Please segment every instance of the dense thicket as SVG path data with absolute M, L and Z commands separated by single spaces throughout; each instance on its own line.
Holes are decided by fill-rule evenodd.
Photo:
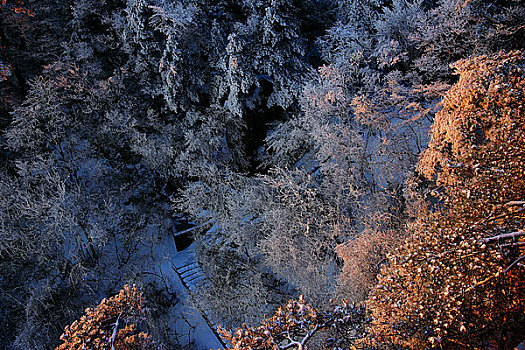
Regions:
M 525 186 L 523 179 L 524 150 L 523 137 L 525 122 L 525 100 L 521 92 L 525 84 L 523 52 L 513 52 L 487 56 L 480 56 L 456 63 L 460 79 L 445 96 L 432 128 L 432 138 L 418 165 L 418 172 L 435 183 L 431 188 L 435 204 L 429 211 L 420 213 L 416 227 L 407 242 L 390 256 L 368 303 L 373 320 L 369 330 L 375 342 L 407 347 L 413 349 L 427 348 L 438 343 L 446 349 L 509 348 L 523 340 L 525 308 L 524 269 L 518 264 L 524 252 L 518 240 L 523 234 L 523 201 Z M 514 239 L 507 240 L 504 235 L 515 232 Z
M 412 179 L 412 186 L 426 186 L 427 199 L 422 197 L 421 190 L 414 193 L 414 209 L 418 209 L 417 220 L 409 226 L 406 243 L 390 251 L 366 302 L 357 307 L 345 303 L 335 308 L 326 308 L 324 312 L 313 309 L 301 299 L 289 302 L 258 327 L 244 325 L 234 331 L 222 331 L 234 348 L 275 349 L 339 348 L 394 349 L 511 349 L 523 340 L 525 307 L 524 271 L 523 226 L 523 156 L 524 99 L 522 92 L 525 81 L 523 51 L 513 51 L 463 60 L 455 64 L 461 79 L 445 95 L 432 127 L 432 139 L 418 162 L 418 172 L 422 177 Z M 373 243 L 359 243 L 361 250 L 372 251 Z M 348 259 L 345 264 L 356 261 Z M 356 271 L 345 271 L 355 275 Z
M 523 108 L 521 95 L 514 96 L 507 84 L 518 84 L 504 66 L 517 65 L 518 53 L 490 56 L 499 51 L 524 49 L 525 9 L 521 1 L 449 0 L 317 0 L 313 1 L 255 0 L 126 0 L 29 0 L 24 2 L 0 1 L 0 321 L 5 331 L 0 336 L 0 347 L 46 349 L 58 346 L 60 331 L 85 309 L 129 281 L 147 284 L 145 256 L 160 236 L 170 234 L 172 214 L 180 212 L 200 226 L 194 235 L 198 258 L 211 283 L 197 292 L 196 301 L 216 323 L 231 326 L 260 319 L 289 298 L 301 294 L 321 309 L 334 297 L 360 302 L 372 295 L 383 299 L 376 277 L 386 263 L 381 280 L 403 271 L 386 253 L 406 249 L 420 232 L 433 232 L 438 243 L 434 217 L 441 215 L 451 228 L 471 210 L 480 218 L 495 205 L 524 200 L 516 194 L 496 203 L 490 190 L 471 190 L 486 180 L 461 173 L 463 167 L 475 165 L 468 142 L 451 139 L 452 120 L 465 121 L 462 135 L 480 143 L 487 142 L 486 127 L 503 134 L 507 123 L 486 121 Z M 489 92 L 512 99 L 494 102 L 491 96 L 464 91 L 467 84 L 500 80 Z M 431 177 L 413 180 L 415 165 L 428 144 L 428 132 L 438 111 L 431 146 L 419 164 L 420 173 Z M 463 324 L 474 335 L 487 319 L 472 308 L 463 312 L 481 323 Z M 458 79 L 449 65 L 461 59 L 480 57 L 458 65 L 462 77 L 440 106 L 440 99 Z M 509 279 L 500 276 L 484 286 L 495 294 L 495 284 L 521 280 L 518 275 Z M 456 202 L 466 190 L 480 198 L 464 207 Z M 444 338 L 442 327 L 427 337 L 415 336 L 410 339 Z M 372 324 L 370 332 L 379 336 L 391 330 Z M 519 158 L 515 154 L 499 160 L 511 167 Z M 377 307 L 371 314 L 380 322 L 386 312 Z M 430 188 L 448 197 L 441 199 L 427 193 Z M 425 194 L 435 208 L 426 211 Z M 405 322 L 401 311 L 392 323 Z M 443 160 L 446 152 L 461 158 Z M 509 183 L 520 186 L 518 174 Z M 500 259 L 515 258 L 515 250 Z M 153 338 L 163 332 L 151 330 Z M 471 73 L 483 68 L 489 73 Z M 433 289 L 437 299 L 442 289 Z M 516 264 L 511 273 L 523 268 Z

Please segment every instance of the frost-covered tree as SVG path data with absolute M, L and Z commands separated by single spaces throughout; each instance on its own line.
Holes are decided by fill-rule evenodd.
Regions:
M 346 345 L 344 340 L 339 338 L 332 338 L 323 333 L 330 329 L 337 337 L 347 333 L 361 334 L 362 328 L 358 325 L 362 322 L 363 314 L 363 309 L 352 305 L 346 305 L 332 307 L 327 311 L 321 311 L 311 306 L 301 296 L 296 300 L 290 300 L 277 310 L 272 317 L 264 319 L 258 327 L 250 326 L 245 324 L 235 330 L 229 330 L 219 327 L 219 331 L 224 338 L 231 343 L 231 349 L 248 348 L 260 350 L 267 349 L 277 350 L 282 349 L 294 349 L 301 350 L 312 348 L 338 349 Z
M 27 55 L 46 64 L 45 68 L 35 66 L 23 73 L 30 77 L 35 70 L 43 75 L 29 80 L 25 102 L 15 108 L 9 118 L 9 124 L 0 138 L 4 152 L 1 165 L 0 210 L 2 215 L 0 234 L 4 239 L 0 247 L 2 272 L 1 291 L 2 322 L 6 330 L 0 341 L 2 347 L 15 348 L 49 349 L 58 343 L 58 326 L 70 321 L 82 307 L 111 285 L 132 279 L 141 280 L 136 275 L 146 261 L 141 252 L 150 243 L 151 229 L 165 219 L 167 202 L 158 201 L 163 184 L 155 172 L 140 164 L 142 154 L 132 151 L 131 145 L 141 127 L 147 127 L 147 110 L 159 113 L 154 100 L 142 94 L 136 77 L 126 71 L 125 64 L 127 56 L 117 38 L 122 23 L 118 21 L 122 3 L 78 1 L 64 7 L 56 6 L 52 12 L 43 1 L 30 8 L 35 11 L 35 27 L 25 33 L 30 36 L 49 26 L 49 32 L 27 47 Z M 56 23 L 60 23 L 61 42 L 51 41 L 46 56 L 38 47 L 55 38 Z M 42 16 L 46 14 L 50 17 L 45 22 Z M 55 49 L 63 44 L 62 51 Z M 9 290 L 17 290 L 15 296 Z
M 177 36 L 171 35 L 171 41 L 179 40 L 165 49 L 171 52 L 176 45 L 181 60 L 173 63 L 173 79 L 182 79 L 187 73 L 190 77 L 184 80 L 184 89 L 178 89 L 174 81 L 165 91 L 169 91 L 168 104 L 177 101 L 177 110 L 184 142 L 172 168 L 173 173 L 181 177 L 184 185 L 177 201 L 183 210 L 201 222 L 212 224 L 214 229 L 198 237 L 203 242 L 202 257 L 207 256 L 206 251 L 222 251 L 224 255 L 237 254 L 242 261 L 246 252 L 250 256 L 249 263 L 253 269 L 260 259 L 258 243 L 264 213 L 261 206 L 270 192 L 261 180 L 247 175 L 258 171 L 258 156 L 267 127 L 265 123 L 285 117 L 290 111 L 297 109 L 302 80 L 310 64 L 307 54 L 313 44 L 311 33 L 302 30 L 319 30 L 307 26 L 311 21 L 305 13 L 313 8 L 311 4 L 298 1 L 295 5 L 279 1 L 246 1 L 235 4 L 231 2 L 218 2 L 205 6 L 201 4 L 192 10 L 193 21 L 185 32 Z M 254 269 L 254 278 L 262 273 L 260 265 Z M 193 89 L 192 97 L 186 98 L 188 89 Z M 212 263 L 202 259 L 204 265 Z M 256 293 L 266 293 L 262 289 Z
M 258 247 L 263 257 L 263 262 L 282 279 L 289 282 L 312 301 L 321 304 L 327 301 L 334 294 L 335 278 L 338 269 L 335 257 L 335 247 L 344 234 L 345 227 L 342 223 L 341 213 L 336 206 L 332 206 L 322 189 L 318 187 L 314 177 L 303 170 L 288 171 L 282 170 L 277 170 L 265 179 L 266 183 L 271 189 L 271 196 L 263 206 L 264 220 L 262 224 L 262 233 L 259 238 Z
M 452 71 L 449 65 L 457 60 L 474 55 L 493 53 L 501 49 L 518 49 L 523 48 L 523 5 L 518 1 L 505 1 L 495 3 L 491 1 L 478 0 L 472 1 L 454 0 L 438 1 L 436 6 L 432 6 L 427 13 L 427 19 L 414 34 L 415 40 L 422 53 L 415 61 L 416 68 L 423 77 L 424 85 L 437 81 L 450 79 Z

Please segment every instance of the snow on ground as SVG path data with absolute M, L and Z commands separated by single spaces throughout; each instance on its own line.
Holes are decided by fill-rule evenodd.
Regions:
M 207 282 L 205 276 L 197 262 L 193 244 L 180 253 L 176 251 L 174 240 L 172 235 L 166 235 L 158 241 L 157 246 L 153 248 L 152 256 L 157 274 L 163 276 L 171 292 L 176 294 L 179 299 L 179 303 L 174 307 L 177 307 L 176 314 L 173 320 L 173 330 L 178 334 L 180 344 L 194 343 L 194 349 L 199 350 L 220 349 L 224 348 L 218 338 L 212 330 L 199 310 L 191 306 L 190 295 L 188 289 L 193 290 L 203 283 Z

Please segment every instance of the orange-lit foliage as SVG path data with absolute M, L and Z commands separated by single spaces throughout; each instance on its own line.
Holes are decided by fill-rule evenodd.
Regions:
M 428 149 L 421 158 L 418 169 L 421 174 L 436 183 L 433 191 L 435 206 L 433 210 L 421 215 L 417 228 L 408 242 L 389 257 L 388 266 L 384 268 L 367 304 L 372 320 L 369 330 L 373 344 L 384 346 L 402 346 L 414 349 L 434 347 L 446 349 L 505 349 L 519 343 L 525 335 L 525 267 L 519 263 L 525 252 L 523 248 L 523 235 L 515 234 L 513 239 L 501 239 L 487 240 L 487 238 L 524 230 L 525 223 L 525 59 L 522 52 L 501 53 L 487 57 L 482 56 L 458 62 L 455 66 L 460 75 L 459 82 L 451 88 L 442 102 L 442 109 L 436 116 Z
M 12 67 L 10 64 L 6 64 L 2 62 L 0 62 L 0 81 L 7 80 L 7 77 L 11 75 L 12 73 Z
M 345 297 L 357 302 L 363 301 L 376 283 L 377 274 L 379 273 L 381 264 L 385 258 L 385 252 L 392 251 L 400 238 L 396 231 L 390 228 L 383 228 L 379 229 L 367 228 L 361 232 L 359 236 L 343 245 L 337 246 L 337 254 L 345 261 L 339 280 L 339 293 Z
M 25 14 L 31 17 L 35 14 L 30 10 L 24 7 L 23 1 L 16 1 L 0 0 L 0 8 L 4 7 L 4 6 L 15 13 L 20 14 Z M 5 63 L 0 60 L 0 81 L 6 81 L 8 76 L 12 75 L 12 70 L 13 68 L 11 64 Z M 0 52 L 5 48 L 2 44 L 0 47 Z
M 337 331 L 339 335 L 343 334 L 351 334 L 347 331 L 354 325 L 359 329 L 358 325 L 362 323 L 363 312 L 361 308 L 350 305 L 337 306 L 332 312 L 322 312 L 310 306 L 301 297 L 297 300 L 291 300 L 283 307 L 278 309 L 273 317 L 263 320 L 260 327 L 252 327 L 245 324 L 234 331 L 229 331 L 218 326 L 218 331 L 224 339 L 230 342 L 231 348 L 226 350 L 242 349 L 263 350 L 275 350 L 284 349 L 299 350 L 308 349 L 307 345 L 318 331 L 323 331 L 329 328 Z M 324 343 L 334 349 L 340 346 L 337 339 L 330 339 Z
M 30 10 L 24 7 L 24 3 L 23 1 L 15 0 L 17 1 L 0 0 L 0 7 L 1 7 L 5 6 L 14 12 L 20 14 L 25 14 L 33 18 L 34 14 L 31 10 Z
M 142 318 L 144 312 L 142 308 L 143 302 L 143 297 L 135 285 L 132 286 L 126 285 L 122 291 L 117 295 L 108 299 L 103 299 L 101 303 L 95 308 L 86 309 L 86 313 L 79 320 L 74 322 L 70 326 L 66 326 L 64 334 L 60 338 L 64 343 L 57 347 L 56 350 L 74 350 L 89 349 L 106 350 L 119 349 L 117 350 L 160 349 L 149 337 L 148 334 L 142 332 L 137 334 L 134 330 L 134 323 Z
M 386 117 L 382 114 L 377 112 L 374 107 L 371 101 L 365 96 L 361 95 L 362 96 L 357 96 L 352 99 L 351 104 L 352 108 L 354 112 L 354 118 L 359 124 L 373 128 L 379 129 L 386 126 L 387 122 Z

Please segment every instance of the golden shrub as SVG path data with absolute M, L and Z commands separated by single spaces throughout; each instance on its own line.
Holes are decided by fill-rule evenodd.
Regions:
M 149 337 L 145 332 L 136 333 L 134 323 L 143 317 L 143 298 L 141 293 L 134 284 L 133 286 L 126 285 L 117 295 L 108 299 L 103 299 L 99 305 L 95 308 L 87 308 L 84 315 L 78 320 L 73 322 L 70 326 L 66 326 L 64 333 L 60 338 L 63 342 L 56 350 L 79 350 L 83 349 L 104 350 L 110 350 L 117 349 L 122 350 L 157 349 L 159 348 Z
M 524 257 L 523 237 L 525 202 L 525 60 L 523 52 L 514 52 L 477 57 L 458 62 L 455 66 L 461 78 L 445 96 L 431 132 L 431 141 L 418 166 L 419 173 L 435 182 L 430 210 L 420 217 L 417 227 L 408 242 L 391 254 L 367 303 L 372 320 L 369 328 L 371 343 L 376 346 L 403 347 L 418 349 L 434 347 L 446 349 L 494 349 L 507 348 L 521 341 L 525 332 L 525 267 L 518 262 Z M 510 240 L 500 235 L 514 232 Z M 487 239 L 498 235 L 502 239 Z

